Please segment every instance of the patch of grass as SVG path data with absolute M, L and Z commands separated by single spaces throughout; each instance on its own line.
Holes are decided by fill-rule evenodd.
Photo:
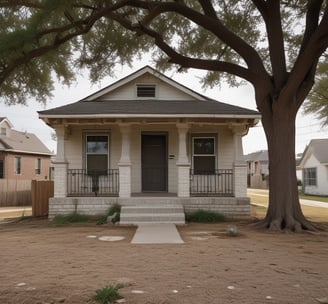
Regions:
M 302 199 L 317 201 L 325 202 L 328 203 L 328 196 L 317 196 L 313 195 L 299 194 L 299 198 Z
M 121 284 L 117 284 L 115 285 L 109 285 L 100 289 L 96 290 L 96 294 L 93 296 L 93 300 L 101 304 L 109 304 L 113 303 L 117 300 L 121 299 L 123 297 L 119 294 L 118 290 L 121 288 L 123 288 L 123 285 Z
M 223 215 L 213 211 L 209 211 L 201 209 L 186 215 L 186 221 L 191 222 L 210 223 L 223 222 L 225 218 L 224 217 Z
M 66 224 L 80 222 L 85 222 L 89 221 L 90 218 L 86 215 L 75 213 L 71 213 L 73 214 L 65 215 L 56 215 L 54 218 L 54 222 L 57 224 L 62 224 L 60 225 Z

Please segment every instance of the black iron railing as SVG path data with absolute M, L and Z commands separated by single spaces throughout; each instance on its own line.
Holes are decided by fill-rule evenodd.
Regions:
M 208 171 L 190 170 L 190 196 L 233 196 L 233 169 L 218 169 L 216 170 Z
M 83 169 L 68 169 L 67 182 L 68 187 L 67 191 L 69 196 L 117 196 L 119 191 L 119 170 L 117 169 L 100 170 L 94 171 Z

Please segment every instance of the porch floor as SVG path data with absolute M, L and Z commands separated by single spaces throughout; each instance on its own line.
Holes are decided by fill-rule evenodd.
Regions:
M 131 197 L 177 197 L 177 193 L 159 192 L 143 192 L 139 193 L 131 193 Z

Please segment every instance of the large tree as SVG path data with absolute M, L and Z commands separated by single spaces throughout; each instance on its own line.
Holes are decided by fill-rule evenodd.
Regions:
M 317 66 L 328 46 L 328 6 L 325 0 L 292 0 L 288 1 L 268 0 L 164 0 L 160 1 L 146 0 L 113 0 L 109 1 L 73 0 L 54 1 L 50 0 L 0 0 L 1 17 L 0 42 L 0 74 L 1 96 L 9 103 L 24 102 L 29 94 L 35 96 L 41 101 L 45 101 L 45 96 L 51 93 L 51 71 L 55 72 L 66 83 L 74 79 L 74 67 L 89 67 L 91 80 L 110 74 L 117 63 L 127 64 L 136 56 L 141 56 L 144 51 L 152 52 L 154 59 L 161 68 L 173 67 L 182 70 L 193 68 L 209 71 L 203 80 L 205 85 L 217 85 L 224 78 L 236 86 L 239 80 L 250 82 L 254 87 L 257 106 L 262 115 L 262 122 L 268 143 L 269 155 L 270 184 L 269 207 L 265 218 L 259 225 L 276 230 L 283 229 L 297 231 L 314 228 L 303 216 L 298 198 L 295 162 L 295 119 L 298 111 L 313 86 Z

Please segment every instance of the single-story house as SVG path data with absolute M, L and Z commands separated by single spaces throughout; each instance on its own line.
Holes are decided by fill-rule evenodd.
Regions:
M 302 170 L 303 176 L 303 191 L 305 194 L 316 195 L 328 195 L 328 139 L 312 139 L 308 145 L 305 149 L 299 164 L 299 166 Z
M 14 130 L 11 122 L 5 117 L 0 117 L 0 179 L 37 180 L 50 179 L 50 159 L 52 155 L 51 151 L 45 146 L 35 134 Z
M 269 183 L 269 165 L 268 150 L 261 150 L 245 155 L 244 158 L 247 164 L 247 185 L 249 188 L 264 189 L 268 189 Z
M 54 164 L 55 193 L 49 204 L 49 218 L 61 213 L 75 212 L 94 214 L 105 212 L 108 207 L 115 203 L 125 206 L 136 206 L 144 204 L 155 206 L 178 205 L 186 212 L 198 209 L 211 209 L 232 217 L 250 216 L 250 206 L 246 191 L 247 166 L 243 158 L 242 137 L 260 120 L 260 114 L 255 111 L 222 103 L 204 96 L 169 78 L 150 67 L 147 66 L 77 102 L 56 108 L 39 112 L 39 116 L 48 125 L 55 129 L 57 137 L 57 155 Z

